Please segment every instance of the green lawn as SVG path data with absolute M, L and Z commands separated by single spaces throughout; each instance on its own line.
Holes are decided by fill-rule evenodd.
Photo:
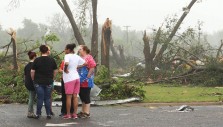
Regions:
M 162 102 L 218 102 L 223 100 L 223 88 L 204 87 L 167 87 L 160 85 L 154 85 L 150 86 L 146 86 L 142 88 L 146 91 L 146 97 L 144 100 L 144 102 L 157 102 L 155 103 Z

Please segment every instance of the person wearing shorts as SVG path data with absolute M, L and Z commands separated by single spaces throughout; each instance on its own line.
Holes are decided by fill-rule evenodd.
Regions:
M 96 63 L 92 56 L 90 54 L 90 50 L 87 46 L 83 45 L 81 45 L 79 51 L 80 56 L 87 62 L 83 65 L 78 67 L 78 71 L 80 78 L 80 93 L 79 95 L 82 102 L 82 110 L 78 115 L 79 118 L 90 118 L 90 102 L 91 104 L 90 96 L 91 88 L 93 88 L 94 84 L 94 68 L 96 67 Z
M 64 119 L 68 119 L 72 118 L 75 119 L 79 118 L 77 116 L 78 100 L 77 95 L 79 94 L 80 88 L 80 79 L 79 75 L 77 71 L 77 67 L 81 65 L 85 64 L 85 60 L 83 59 L 79 56 L 75 54 L 74 53 L 74 48 L 77 46 L 74 44 L 68 44 L 67 46 L 66 44 L 65 52 L 66 54 L 64 60 L 65 63 L 64 68 L 63 77 L 65 89 L 66 97 L 66 106 L 67 114 L 63 116 Z M 73 96 L 74 113 L 72 115 L 70 112 L 71 104 L 71 100 Z
M 61 92 L 62 96 L 61 98 L 62 104 L 61 109 L 61 113 L 62 114 L 58 115 L 62 117 L 67 114 L 66 111 L 67 113 L 66 108 L 66 97 L 64 84 L 63 77 L 61 77 Z M 62 73 L 63 73 L 64 65 L 64 60 L 63 60 L 60 65 L 59 72 Z M 73 105 L 73 101 L 71 101 L 71 106 L 70 113 L 73 114 L 74 110 Z

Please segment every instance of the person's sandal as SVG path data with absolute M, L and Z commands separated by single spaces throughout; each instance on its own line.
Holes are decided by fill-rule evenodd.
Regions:
M 82 118 L 80 117 L 85 113 L 82 112 L 80 112 L 77 114 L 78 118 Z
M 90 112 L 89 114 L 85 113 L 83 113 L 79 118 L 85 119 L 86 118 L 90 118 Z

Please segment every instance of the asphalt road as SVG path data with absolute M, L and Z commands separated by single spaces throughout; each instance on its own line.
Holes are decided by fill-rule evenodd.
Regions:
M 61 126 L 84 127 L 223 127 L 223 106 L 206 106 L 194 107 L 196 111 L 190 112 L 178 112 L 174 111 L 179 107 L 128 107 L 120 106 L 98 107 L 92 107 L 91 113 L 92 117 L 89 119 L 64 120 L 58 116 L 60 112 L 60 107 L 54 107 L 53 109 L 56 114 L 57 115 L 50 120 L 46 120 L 44 115 L 40 120 L 30 119 L 26 118 L 27 105 L 11 104 L 9 105 L 0 105 L 0 127 L 34 127 L 55 126 L 53 127 Z M 43 116 L 45 113 L 45 109 L 43 109 Z

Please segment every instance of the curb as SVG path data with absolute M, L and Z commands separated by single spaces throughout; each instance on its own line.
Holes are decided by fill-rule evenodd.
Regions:
M 143 107 L 155 107 L 168 106 L 172 107 L 173 106 L 180 106 L 184 105 L 197 106 L 210 106 L 223 105 L 223 102 L 187 102 L 189 103 L 185 102 L 181 102 L 183 103 L 132 103 L 122 104 L 123 106 L 134 107 L 138 107 L 136 106 Z

